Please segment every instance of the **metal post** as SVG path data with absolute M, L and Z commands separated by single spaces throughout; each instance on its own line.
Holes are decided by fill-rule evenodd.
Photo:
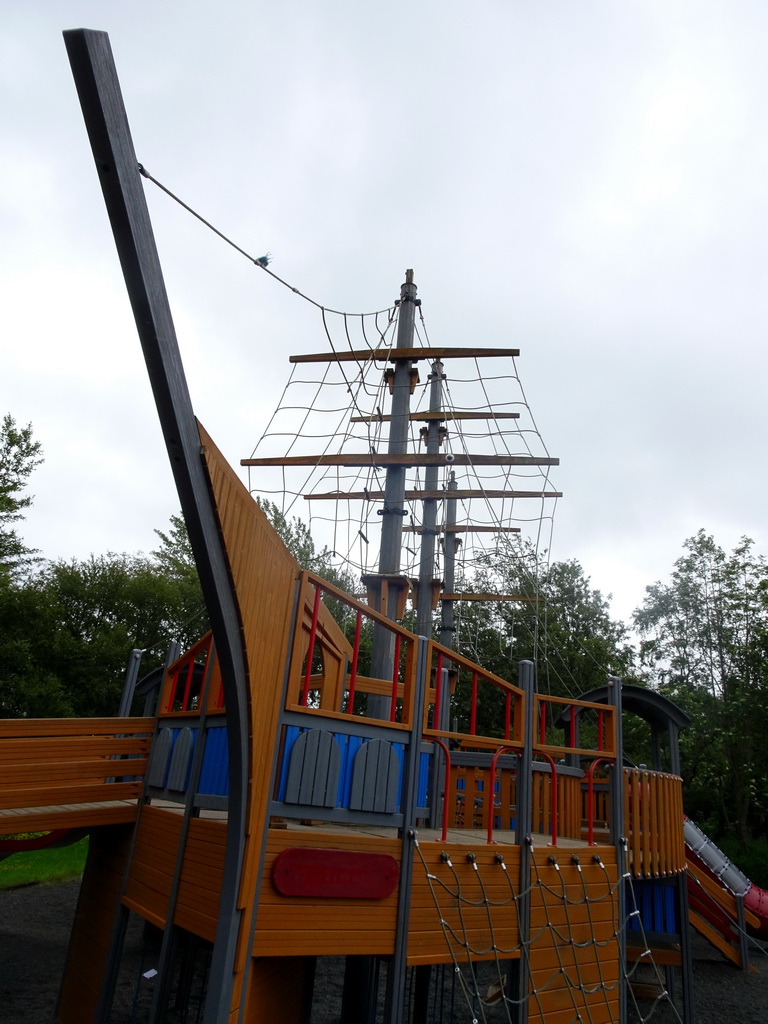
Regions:
M 523 746 L 518 763 L 516 786 L 516 841 L 520 849 L 520 863 L 519 896 L 517 902 L 519 942 L 521 947 L 521 953 L 517 966 L 517 987 L 518 1011 L 517 1024 L 526 1024 L 528 1017 L 528 997 L 530 982 L 528 947 L 530 940 L 530 899 L 532 840 L 531 833 L 532 799 L 532 762 L 533 758 L 535 666 L 532 661 L 525 660 L 519 663 L 518 684 L 524 692 L 525 712 Z
M 446 593 L 455 593 L 455 570 L 456 554 L 458 546 L 457 534 L 449 528 L 456 525 L 457 517 L 457 499 L 450 494 L 458 489 L 455 472 L 451 471 L 449 478 L 446 500 L 445 519 L 446 528 L 444 538 L 444 584 Z M 441 603 L 441 619 L 440 642 L 445 646 L 455 649 L 454 601 L 443 599 Z
M 239 616 L 201 454 L 199 430 L 192 409 L 139 170 L 107 33 L 76 29 L 64 33 L 65 42 L 152 387 L 168 453 L 215 636 L 227 709 L 227 728 L 229 748 L 229 802 L 224 873 L 203 1024 L 216 1024 L 229 1015 L 235 984 L 235 952 L 242 912 L 238 899 L 247 828 L 247 806 L 249 775 L 248 682 Z
M 423 504 L 418 597 L 416 613 L 416 634 L 430 638 L 432 635 L 433 614 L 432 609 L 432 585 L 435 569 L 435 554 L 437 530 L 437 498 L 425 498 Z M 439 359 L 432 363 L 430 378 L 430 393 L 429 412 L 442 412 L 442 396 L 443 364 Z M 442 421 L 429 419 L 426 431 L 426 454 L 438 454 L 440 450 Z M 424 485 L 426 492 L 435 492 L 438 487 L 440 466 L 430 465 L 425 469 Z
M 382 523 L 379 574 L 398 574 L 400 570 L 405 496 L 406 467 L 400 466 L 388 466 L 386 472 L 383 507 L 380 511 Z M 411 373 L 412 361 L 406 359 L 395 362 L 388 447 L 388 454 L 406 454 L 409 434 L 409 424 Z M 409 269 L 401 288 L 396 349 L 413 348 L 417 288 L 413 282 L 413 271 Z M 371 675 L 375 678 L 390 678 L 392 673 L 393 635 L 386 629 L 374 628 L 371 659 Z M 389 719 L 390 697 L 370 696 L 368 702 L 368 717 Z M 397 591 L 393 587 L 389 594 L 387 607 L 383 610 L 391 619 L 396 617 Z
M 131 710 L 141 662 L 144 651 L 141 649 L 133 649 L 130 654 L 123 687 L 120 704 L 118 711 L 118 717 L 129 717 Z
M 388 965 L 387 974 L 385 1017 L 387 1024 L 403 1024 L 406 992 L 405 982 L 409 916 L 410 912 L 414 851 L 416 839 L 415 827 L 418 804 L 419 765 L 421 754 L 421 717 L 417 712 L 411 727 L 404 771 L 401 804 L 403 818 L 400 878 L 394 953 Z M 414 704 L 416 708 L 422 707 L 425 700 L 428 680 L 427 639 L 420 636 L 418 643 Z
M 617 933 L 618 955 L 620 967 L 619 992 L 619 1021 L 625 1021 L 627 1017 L 626 940 L 626 882 L 624 877 L 626 870 L 626 839 L 624 835 L 624 786 L 623 763 L 622 703 L 621 681 L 617 676 L 608 676 L 608 701 L 614 708 L 616 735 L 616 759 L 609 789 L 610 813 L 610 839 L 617 849 L 618 882 L 617 889 Z
M 382 524 L 379 573 L 396 575 L 400 572 L 405 495 L 406 468 L 401 466 L 388 466 L 386 472 Z M 349 956 L 346 963 L 341 1024 L 368 1024 L 375 1015 L 375 973 L 373 959 L 365 956 Z M 410 413 L 411 359 L 395 361 L 388 448 L 388 454 L 406 454 L 409 434 Z M 408 269 L 401 288 L 396 349 L 413 348 L 417 288 L 413 282 L 413 271 Z M 371 676 L 380 679 L 393 678 L 394 636 L 389 630 L 375 624 L 373 632 L 371 658 Z M 390 716 L 391 697 L 368 695 L 368 717 L 388 720 Z M 380 609 L 392 619 L 396 618 L 397 589 L 390 588 L 386 608 Z

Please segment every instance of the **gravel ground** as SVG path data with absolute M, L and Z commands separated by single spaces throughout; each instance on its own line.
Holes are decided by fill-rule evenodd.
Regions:
M 58 885 L 38 885 L 0 892 L 0 1023 L 5 1024 L 53 1024 L 55 1006 L 79 884 L 72 882 Z M 694 987 L 696 1002 L 696 1024 L 721 1024 L 726 1021 L 741 1024 L 765 1024 L 768 1019 L 768 943 L 753 952 L 753 967 L 746 975 L 725 962 L 716 951 L 694 935 Z M 143 946 L 141 929 L 133 929 L 126 948 L 126 972 L 119 989 L 119 1004 L 113 1017 L 114 1024 L 129 1024 L 132 1018 L 140 1024 L 150 992 L 142 992 L 134 1015 L 135 985 L 126 976 L 137 977 L 149 964 L 141 960 Z M 644 1001 L 638 1005 L 645 1020 L 650 1016 L 655 1024 L 672 1024 L 681 1017 L 669 1004 Z M 328 992 L 328 1012 L 313 1013 L 313 1024 L 338 1019 L 331 1007 L 337 1005 L 337 986 L 334 979 L 319 979 L 320 992 Z M 466 1024 L 468 1014 L 459 1012 L 454 1024 Z M 630 1018 L 638 1021 L 637 1015 L 631 1010 Z

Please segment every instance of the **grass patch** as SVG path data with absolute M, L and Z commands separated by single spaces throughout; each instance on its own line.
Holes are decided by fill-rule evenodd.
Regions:
M 50 883 L 67 881 L 81 876 L 83 871 L 88 848 L 88 838 L 86 837 L 75 843 L 61 847 L 15 853 L 0 861 L 0 889 L 41 882 Z

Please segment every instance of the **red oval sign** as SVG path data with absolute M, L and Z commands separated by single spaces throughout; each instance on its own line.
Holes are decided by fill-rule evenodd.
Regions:
M 289 848 L 279 854 L 273 866 L 272 877 L 274 885 L 283 896 L 380 899 L 387 897 L 394 891 L 399 879 L 399 864 L 390 854 L 317 848 Z

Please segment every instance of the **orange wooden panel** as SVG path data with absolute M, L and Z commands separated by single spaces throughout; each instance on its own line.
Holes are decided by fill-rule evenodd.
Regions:
M 308 1017 L 306 1009 L 312 994 L 313 964 L 310 958 L 284 957 L 270 957 L 255 960 L 251 963 L 243 1024 L 261 1024 L 265 1021 L 278 1021 L 282 1024 L 303 1024 Z
M 4 719 L 0 720 L 0 740 L 9 737 L 55 737 L 69 735 L 79 736 L 116 735 L 142 732 L 151 734 L 154 729 L 154 718 L 106 718 Z

